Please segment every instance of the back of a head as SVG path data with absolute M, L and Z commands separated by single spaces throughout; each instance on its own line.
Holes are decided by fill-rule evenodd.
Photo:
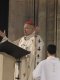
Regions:
M 50 55 L 52 55 L 56 54 L 56 45 L 52 44 L 50 44 L 47 46 L 47 50 Z

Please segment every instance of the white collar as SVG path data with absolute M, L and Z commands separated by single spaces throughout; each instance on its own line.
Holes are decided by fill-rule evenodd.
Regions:
M 55 59 L 57 57 L 53 56 L 49 56 L 49 57 L 46 58 L 48 59 Z
M 27 36 L 24 36 L 25 41 L 26 40 L 28 40 L 32 37 L 35 36 L 35 30 L 33 33 Z
M 52 59 L 56 60 L 54 59 L 58 60 L 60 59 L 54 56 L 50 56 L 46 58 L 49 60 Z

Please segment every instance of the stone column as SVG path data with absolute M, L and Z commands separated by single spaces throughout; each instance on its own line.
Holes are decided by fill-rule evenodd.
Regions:
M 26 3 L 25 5 L 26 1 L 25 3 L 26 0 L 9 0 L 9 22 L 8 31 L 8 35 L 9 39 L 13 40 L 12 41 L 17 39 L 21 37 L 23 34 L 23 28 L 25 16 L 25 9 L 26 11 L 25 7 Z
M 44 41 L 46 40 L 46 0 L 41 0 L 43 1 L 39 0 L 39 4 L 38 17 L 38 25 L 40 29 L 40 34 Z
M 60 59 L 60 0 L 58 0 L 57 7 L 57 55 Z
M 44 42 L 45 48 L 46 46 L 46 0 L 39 0 L 39 4 L 38 15 L 38 25 L 40 29 L 39 33 L 42 38 Z M 45 50 L 44 48 L 44 53 L 41 54 L 43 54 L 43 58 L 47 57 L 46 56 L 45 54 Z
M 54 43 L 54 36 L 55 24 L 55 4 L 54 0 L 46 0 L 46 32 L 47 40 L 46 38 L 47 45 L 51 43 Z
M 25 21 L 30 18 L 33 20 L 34 18 L 34 0 L 9 0 L 9 22 L 8 35 L 9 39 L 13 40 L 12 41 L 17 39 L 21 37 L 21 35 L 22 37 L 24 32 L 23 31 L 24 21 Z
M 40 34 L 42 37 L 45 43 L 45 49 L 46 51 L 46 46 L 51 43 L 55 43 L 56 45 L 56 35 L 55 37 L 56 33 L 56 21 L 55 8 L 56 8 L 55 5 L 55 0 L 41 0 L 43 1 L 39 0 L 39 11 L 38 9 L 39 13 L 38 18 L 38 22 L 40 29 Z M 46 56 L 46 55 L 45 54 L 45 56 Z

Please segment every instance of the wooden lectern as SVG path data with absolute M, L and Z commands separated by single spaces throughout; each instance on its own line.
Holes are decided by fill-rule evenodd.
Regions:
M 8 41 L 6 41 L 2 43 L 0 43 L 0 52 L 5 52 L 7 54 L 10 56 L 14 57 L 16 60 L 17 65 L 18 63 L 18 74 L 15 78 L 16 80 L 20 80 L 19 74 L 20 62 L 20 58 L 21 58 L 26 55 L 30 53 L 29 51 L 25 50 L 20 47 L 19 47 L 16 45 L 12 43 L 7 40 Z M 3 54 L 4 53 L 2 53 L 2 54 Z M 8 74 L 7 75 L 8 77 Z M 9 80 L 9 79 L 8 78 L 8 80 Z

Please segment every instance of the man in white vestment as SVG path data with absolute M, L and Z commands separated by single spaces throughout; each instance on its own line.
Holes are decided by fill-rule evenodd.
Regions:
M 49 46 L 48 44 L 47 51 L 48 55 L 47 59 L 46 59 L 42 61 L 36 66 L 35 70 L 33 70 L 33 79 L 36 80 L 60 80 L 60 62 L 59 58 L 55 57 L 56 53 L 56 46 L 52 44 L 50 44 Z
M 33 20 L 29 20 L 25 22 L 24 27 L 24 36 L 23 37 L 19 39 L 18 44 L 18 46 L 26 50 L 30 51 L 30 54 L 26 56 L 24 56 L 24 57 L 20 59 L 20 72 L 19 70 L 20 76 L 20 80 L 33 80 L 32 76 L 32 72 L 36 66 L 42 59 L 44 53 L 43 52 L 44 43 L 42 39 L 39 35 L 37 35 L 35 31 L 36 29 L 34 26 L 33 22 L 31 21 Z M 19 65 L 15 64 L 15 70 L 14 75 L 15 79 L 13 80 L 16 80 L 16 78 L 18 75 L 18 69 L 17 71 L 18 66 Z
M 33 26 L 32 20 L 29 20 L 25 22 L 24 27 L 24 36 L 21 38 L 20 39 L 18 44 L 20 48 L 21 47 L 31 52 L 30 53 L 30 54 L 24 57 L 19 61 L 21 61 L 20 66 L 20 80 L 33 80 L 32 76 L 32 72 L 36 66 L 42 59 L 43 53 L 43 49 L 44 43 L 42 39 L 39 35 L 36 34 L 34 24 Z

